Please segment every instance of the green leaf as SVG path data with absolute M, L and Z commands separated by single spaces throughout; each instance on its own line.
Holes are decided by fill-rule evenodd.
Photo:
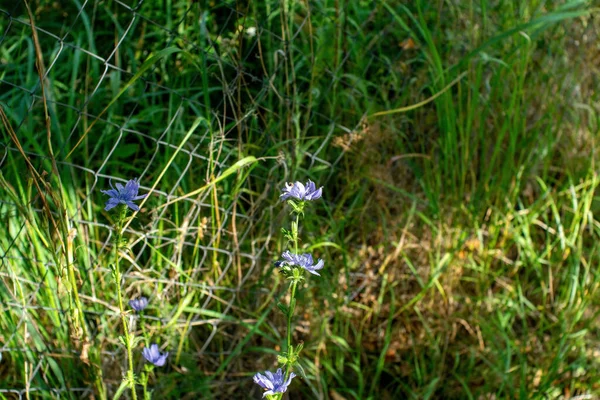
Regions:
M 330 335 L 329 338 L 332 342 L 336 344 L 341 348 L 346 351 L 350 351 L 350 347 L 346 340 L 344 338 L 334 335 Z
M 283 314 L 287 316 L 289 312 L 288 306 L 287 308 L 283 303 L 279 302 L 277 302 L 277 306 L 283 313 Z
M 283 364 L 281 365 L 286 365 L 288 362 L 288 358 L 284 356 L 280 355 L 278 355 L 277 358 L 278 363 Z
M 113 398 L 113 400 L 116 400 L 120 398 L 120 397 L 123 393 L 129 386 L 129 384 L 128 380 L 123 380 L 116 392 Z
M 305 372 L 304 368 L 302 367 L 300 363 L 295 363 L 294 367 L 298 369 L 301 377 L 306 380 L 307 379 L 308 379 Z
M 132 342 L 131 347 L 134 348 L 138 346 L 138 344 L 144 340 L 143 336 L 134 336 L 136 337 L 131 336 L 132 340 L 130 341 Z

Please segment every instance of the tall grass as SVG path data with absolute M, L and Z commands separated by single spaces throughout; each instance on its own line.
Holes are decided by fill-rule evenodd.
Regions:
M 324 200 L 303 224 L 309 237 L 298 246 L 327 260 L 321 279 L 297 292 L 303 322 L 294 329 L 294 342 L 304 342 L 303 376 L 292 383 L 289 398 L 363 399 L 422 398 L 564 398 L 599 395 L 598 250 L 596 139 L 598 133 L 597 70 L 598 10 L 592 2 L 391 1 L 373 2 L 335 0 L 264 2 L 51 2 L 30 2 L 37 39 L 24 3 L 0 5 L 0 102 L 4 117 L 0 145 L 0 302 L 0 398 L 100 398 L 114 395 L 128 366 L 118 338 L 121 324 L 111 272 L 112 216 L 102 210 L 109 179 L 141 178 L 142 190 L 153 192 L 129 226 L 123 289 L 126 300 L 142 294 L 151 299 L 143 321 L 134 322 L 171 350 L 169 365 L 149 381 L 156 398 L 260 398 L 251 378 L 255 372 L 274 368 L 275 348 L 283 342 L 287 321 L 273 305 L 286 293 L 286 280 L 272 266 L 286 244 L 277 237 L 284 215 L 276 197 L 284 181 L 310 178 L 325 186 Z M 139 348 L 134 350 L 135 368 L 142 371 Z

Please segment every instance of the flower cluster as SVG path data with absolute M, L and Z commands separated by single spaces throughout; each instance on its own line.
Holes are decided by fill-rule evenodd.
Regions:
M 128 372 L 125 379 L 131 391 L 132 400 L 137 400 L 136 384 L 141 383 L 144 390 L 144 399 L 148 398 L 147 393 L 148 374 L 152 369 L 152 365 L 160 367 L 165 365 L 169 352 L 161 353 L 157 344 L 146 346 L 142 351 L 142 356 L 151 364 L 147 364 L 140 380 L 136 379 L 132 357 L 132 350 L 136 344 L 135 333 L 131 331 L 125 315 L 122 298 L 119 248 L 122 246 L 123 240 L 122 235 L 128 209 L 139 212 L 139 206 L 133 202 L 145 198 L 147 194 L 138 195 L 140 185 L 137 179 L 131 179 L 123 186 L 120 182 L 114 186 L 110 183 L 111 189 L 101 191 L 109 197 L 105 206 L 106 212 L 118 206 L 117 217 L 115 221 L 115 241 L 114 262 L 111 266 L 117 290 L 117 294 L 124 334 L 120 339 L 127 349 L 128 361 Z M 147 298 L 143 296 L 129 301 L 129 305 L 135 312 L 140 313 L 147 307 L 149 302 Z
M 268 371 L 254 375 L 253 381 L 265 390 L 262 396 L 274 400 L 280 400 L 296 375 L 293 371 L 303 346 L 302 343 L 294 347 L 292 341 L 292 323 L 296 302 L 295 296 L 298 284 L 304 280 L 303 274 L 305 270 L 313 275 L 320 276 L 319 271 L 324 268 L 324 262 L 321 258 L 316 261 L 311 253 L 302 253 L 298 251 L 299 218 L 304 215 L 304 208 L 307 203 L 321 198 L 323 187 L 317 188 L 314 182 L 309 180 L 306 184 L 299 182 L 287 183 L 280 196 L 281 200 L 287 200 L 296 215 L 296 220 L 292 224 L 291 231 L 283 230 L 289 242 L 293 243 L 294 252 L 288 250 L 282 253 L 281 260 L 277 264 L 291 282 L 290 286 L 291 294 L 289 307 L 278 304 L 279 308 L 286 314 L 288 331 L 285 351 L 278 357 L 278 361 L 285 366 L 285 370 L 279 367 L 275 373 Z M 125 185 L 118 183 L 114 186 L 110 183 L 111 189 L 101 192 L 109 196 L 104 209 L 108 211 L 118 206 L 120 211 L 115 226 L 116 236 L 115 261 L 113 269 L 117 286 L 120 310 L 123 316 L 122 297 L 121 292 L 118 247 L 121 242 L 123 226 L 128 209 L 139 212 L 139 207 L 135 201 L 145 198 L 147 194 L 138 195 L 140 186 L 137 179 L 131 179 Z M 148 362 L 141 380 L 145 397 L 149 373 L 153 366 L 161 367 L 165 365 L 170 352 L 161 352 L 158 344 L 154 343 L 142 348 L 142 355 Z M 122 317 L 125 334 L 123 341 L 128 349 L 129 365 L 128 381 L 132 392 L 132 397 L 136 399 L 135 380 L 131 352 L 136 342 L 129 328 L 125 318 Z M 142 296 L 129 301 L 129 306 L 143 318 L 142 311 L 148 306 L 149 300 Z
M 291 327 L 296 301 L 295 296 L 298 285 L 303 279 L 303 271 L 307 271 L 311 274 L 321 276 L 317 271 L 323 269 L 325 263 L 321 258 L 315 263 L 313 256 L 309 253 L 298 253 L 298 246 L 299 218 L 304 215 L 305 203 L 322 198 L 322 187 L 317 189 L 315 183 L 309 180 L 306 184 L 300 182 L 286 183 L 280 196 L 280 200 L 287 200 L 292 207 L 292 213 L 296 213 L 296 221 L 292 223 L 291 230 L 282 229 L 289 242 L 293 243 L 294 252 L 287 250 L 281 256 L 282 260 L 278 261 L 274 264 L 282 270 L 291 281 L 290 288 L 291 294 L 289 307 L 278 304 L 279 308 L 286 314 L 288 321 L 288 332 L 285 352 L 277 358 L 286 368 L 286 373 L 279 367 L 275 373 L 268 371 L 254 375 L 253 381 L 265 390 L 263 397 L 268 396 L 269 399 L 280 400 L 293 379 L 296 375 L 292 370 L 296 364 L 303 345 L 293 346 L 292 341 Z
M 169 352 L 161 353 L 157 344 L 153 344 L 148 347 L 150 348 L 146 347 L 141 351 L 145 359 L 152 364 L 160 367 L 164 365 L 168 356 Z M 147 307 L 148 303 L 148 299 L 142 296 L 136 299 L 129 300 L 129 304 L 133 310 L 139 313 Z

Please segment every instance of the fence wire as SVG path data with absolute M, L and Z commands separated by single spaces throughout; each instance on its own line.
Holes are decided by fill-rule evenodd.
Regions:
M 196 336 L 199 346 L 174 349 L 178 358 L 200 360 L 197 365 L 209 375 L 217 370 L 224 357 L 237 354 L 240 337 L 256 319 L 239 308 L 239 298 L 267 296 L 270 291 L 257 285 L 255 277 L 270 266 L 279 229 L 276 223 L 284 215 L 276 200 L 276 190 L 289 175 L 287 163 L 271 159 L 265 168 L 248 176 L 246 191 L 235 201 L 216 201 L 210 189 L 195 197 L 180 198 L 197 187 L 220 176 L 241 157 L 240 147 L 250 138 L 264 137 L 262 144 L 277 140 L 261 121 L 279 119 L 292 95 L 282 76 L 290 72 L 290 46 L 308 30 L 311 13 L 325 12 L 316 6 L 305 14 L 298 13 L 289 38 L 268 27 L 279 24 L 279 6 L 266 7 L 264 19 L 256 20 L 256 10 L 230 2 L 174 2 L 173 8 L 155 7 L 151 1 L 114 1 L 30 2 L 34 22 L 33 26 L 24 1 L 0 2 L 0 101 L 29 160 L 42 172 L 49 161 L 42 116 L 44 98 L 52 119 L 53 143 L 62 177 L 73 176 L 73 182 L 65 184 L 69 200 L 69 223 L 78 233 L 98 240 L 78 258 L 79 291 L 92 336 L 104 333 L 101 325 L 118 327 L 119 311 L 97 285 L 112 280 L 107 262 L 112 246 L 112 230 L 108 216 L 95 216 L 104 200 L 101 192 L 111 182 L 123 182 L 130 178 L 114 171 L 134 170 L 146 193 L 171 155 L 179 179 L 153 189 L 150 204 L 127 233 L 131 240 L 122 284 L 128 296 L 148 294 L 153 305 L 197 291 L 203 301 L 193 306 L 212 313 L 184 313 L 176 306 L 146 317 L 151 325 L 170 325 L 181 337 Z M 47 376 L 61 369 L 65 359 L 81 358 L 81 350 L 60 348 L 59 342 L 36 331 L 36 323 L 55 315 L 66 321 L 70 312 L 65 303 L 38 305 L 42 292 L 54 287 L 56 263 L 36 252 L 21 205 L 5 195 L 0 204 L 2 219 L 11 224 L 0 236 L 0 281 L 1 310 L 13 324 L 0 333 L 0 394 L 8 398 L 91 398 L 93 386 L 75 387 L 67 379 L 48 380 Z M 306 169 L 318 169 L 331 178 L 345 153 L 339 150 L 333 159 L 326 151 L 334 137 L 359 131 L 362 115 L 334 117 L 300 102 L 297 109 L 308 116 L 302 124 L 324 127 L 315 143 L 301 149 Z M 125 354 L 114 338 L 102 337 L 102 361 L 109 391 L 115 391 L 125 368 Z M 200 67 L 193 75 L 183 71 L 183 57 L 161 58 L 145 70 L 141 62 L 157 49 L 176 47 L 194 54 Z M 356 83 L 339 73 L 350 56 L 344 55 L 328 70 L 329 84 L 318 88 L 318 97 L 327 98 L 341 85 L 352 94 Z M 19 148 L 3 136 L 1 166 L 4 171 L 18 169 Z M 45 95 L 36 71 L 33 29 L 39 37 L 44 64 Z M 197 115 L 209 116 L 219 127 L 204 125 L 183 144 L 183 135 Z M 149 255 L 165 248 L 171 252 L 160 270 L 155 268 Z M 268 42 L 273 46 L 268 73 L 257 59 Z M 21 379 L 10 379 L 14 359 L 25 359 L 26 370 L 17 372 Z M 46 272 L 40 280 L 20 272 L 25 264 Z M 234 385 L 249 378 L 240 375 L 222 380 L 221 385 Z M 363 73 L 367 76 L 372 63 L 382 64 L 376 53 L 370 55 Z M 86 133 L 86 137 L 70 158 L 65 157 Z M 40 204 L 31 204 L 31 212 L 41 216 Z M 206 76 L 210 71 L 211 93 L 206 94 Z M 159 205 L 176 201 L 177 210 Z M 111 102 L 121 90 L 126 90 L 119 102 Z M 249 89 L 243 97 L 239 88 Z M 198 254 L 190 266 L 191 254 Z M 267 108 L 279 104 L 280 110 Z M 213 343 L 221 335 L 218 347 Z

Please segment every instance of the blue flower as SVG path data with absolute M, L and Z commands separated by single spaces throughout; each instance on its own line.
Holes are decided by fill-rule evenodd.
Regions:
M 311 273 L 315 275 L 320 276 L 320 274 L 315 271 L 322 269 L 324 266 L 324 261 L 321 259 L 318 260 L 317 264 L 314 264 L 314 261 L 312 255 L 308 253 L 300 254 L 295 254 L 287 251 L 282 254 L 285 263 L 291 266 L 299 266 Z
M 320 199 L 322 195 L 322 188 L 316 189 L 315 183 L 310 180 L 305 185 L 301 182 L 297 181 L 293 183 L 286 183 L 284 188 L 280 197 L 283 201 L 291 197 L 297 199 L 301 201 L 308 201 Z
M 129 305 L 137 312 L 139 312 L 143 310 L 147 307 L 148 303 L 148 299 L 147 298 L 142 296 L 136 299 L 131 300 L 129 301 Z
M 268 390 L 263 393 L 263 398 L 267 395 L 272 395 L 276 393 L 284 393 L 291 381 L 296 375 L 292 372 L 289 377 L 287 381 L 284 382 L 284 375 L 280 367 L 275 374 L 271 373 L 270 371 L 266 371 L 264 375 L 257 373 L 253 378 L 254 382 L 261 386 L 263 388 Z
M 169 353 L 168 352 L 162 353 L 160 352 L 157 344 L 151 344 L 150 348 L 146 347 L 141 351 L 145 359 L 156 366 L 162 366 L 165 364 L 167 357 Z
M 127 182 L 125 186 L 120 183 L 116 183 L 116 190 L 110 181 L 111 190 L 101 190 L 102 193 L 110 196 L 106 203 L 105 212 L 115 207 L 120 204 L 124 204 L 134 211 L 138 211 L 139 208 L 133 201 L 139 200 L 145 198 L 148 194 L 138 195 L 139 187 L 139 183 L 137 179 L 132 179 Z

